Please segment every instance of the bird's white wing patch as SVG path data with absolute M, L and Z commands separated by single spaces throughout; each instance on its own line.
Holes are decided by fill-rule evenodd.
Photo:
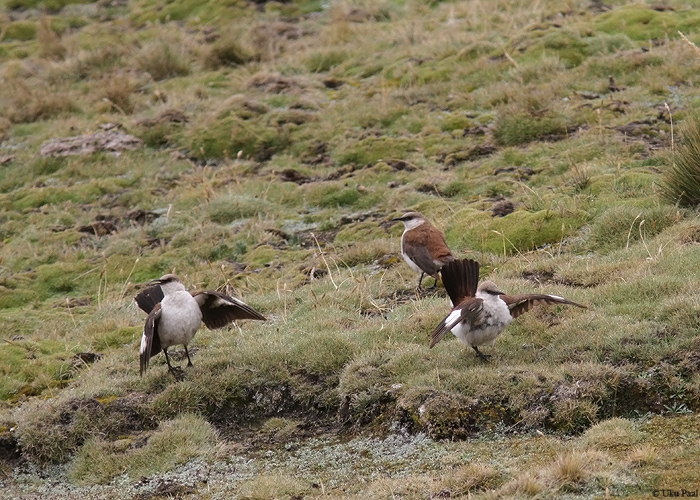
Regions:
M 215 300 L 211 302 L 210 307 L 220 307 L 224 306 L 231 305 L 231 302 L 220 297 L 216 297 L 216 299 Z
M 140 348 L 140 354 L 144 354 L 147 348 L 148 340 L 145 330 L 142 335 L 141 343 Z
M 450 330 L 460 322 L 462 313 L 461 309 L 458 309 L 453 311 L 447 316 L 445 320 L 445 324 L 447 325 Z

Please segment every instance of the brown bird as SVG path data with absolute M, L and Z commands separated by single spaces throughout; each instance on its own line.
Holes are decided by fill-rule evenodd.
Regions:
M 165 355 L 169 371 L 176 377 L 178 377 L 170 362 L 167 350 L 172 345 L 183 345 L 188 359 L 187 367 L 192 365 L 187 346 L 203 322 L 209 329 L 219 329 L 239 319 L 267 320 L 266 318 L 241 301 L 217 291 L 205 290 L 193 294 L 187 291 L 180 279 L 173 274 L 167 274 L 158 279 L 150 282 L 156 285 L 141 291 L 135 298 L 138 306 L 148 314 L 143 332 L 140 349 L 140 370 L 141 376 L 148 368 L 150 358 L 156 355 L 162 350 Z
M 441 272 L 444 286 L 450 297 L 453 307 L 451 312 L 440 323 L 431 334 L 430 349 L 435 345 L 450 331 L 465 345 L 473 348 L 480 360 L 487 361 L 490 356 L 482 353 L 477 346 L 492 344 L 513 319 L 528 311 L 536 304 L 562 304 L 585 308 L 585 306 L 555 295 L 537 294 L 506 295 L 491 281 L 485 281 L 478 286 L 479 276 L 479 263 L 471 259 L 462 259 L 446 263 Z
M 418 285 L 419 290 L 425 274 L 430 275 L 436 280 L 433 286 L 437 285 L 438 273 L 443 266 L 455 259 L 447 245 L 444 234 L 426 219 L 421 213 L 412 211 L 391 220 L 394 221 L 401 221 L 405 228 L 401 238 L 401 252 L 404 259 L 413 270 L 420 274 Z

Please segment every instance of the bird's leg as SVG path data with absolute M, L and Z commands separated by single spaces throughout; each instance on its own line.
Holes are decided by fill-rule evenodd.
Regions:
M 472 346 L 472 347 L 476 353 L 477 357 L 481 360 L 485 362 L 489 362 L 490 355 L 485 354 L 480 351 L 477 346 Z
M 167 348 L 164 348 L 163 351 L 165 355 L 166 359 L 166 362 L 168 366 L 169 372 L 174 376 L 176 380 L 181 380 L 183 375 L 182 373 L 182 369 L 178 367 L 176 368 L 171 365 L 167 351 Z
M 433 290 L 437 288 L 437 280 L 438 282 L 437 274 L 434 275 L 436 276 L 431 276 L 434 278 L 434 282 L 432 286 L 427 289 L 429 290 Z
M 423 289 L 421 288 L 422 280 L 425 275 L 425 272 L 421 272 L 421 274 L 418 283 L 418 290 L 419 290 Z
M 193 365 L 191 361 L 189 353 L 186 344 L 184 347 L 187 356 L 188 362 L 187 367 L 192 367 Z

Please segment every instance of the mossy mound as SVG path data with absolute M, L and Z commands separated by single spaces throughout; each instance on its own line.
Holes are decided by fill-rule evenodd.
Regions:
M 700 14 L 691 10 L 671 11 L 673 10 L 654 9 L 649 6 L 631 5 L 618 8 L 603 14 L 595 20 L 595 26 L 597 30 L 607 33 L 623 33 L 633 40 L 646 42 L 650 40 L 661 39 L 671 36 L 675 37 L 678 31 L 686 32 L 700 21 Z
M 545 210 L 534 212 L 518 210 L 503 217 L 493 217 L 490 213 L 480 212 L 469 208 L 455 214 L 453 222 L 446 232 L 446 239 L 456 247 L 478 252 L 487 252 L 504 255 L 510 255 L 520 252 L 527 252 L 551 244 L 561 243 L 566 237 L 577 233 L 586 222 L 587 215 L 583 212 L 568 212 L 562 213 Z

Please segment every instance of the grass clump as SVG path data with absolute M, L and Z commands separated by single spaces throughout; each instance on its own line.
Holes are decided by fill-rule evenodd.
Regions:
M 271 500 L 281 498 L 301 498 L 312 491 L 310 486 L 296 477 L 284 474 L 274 473 L 267 473 L 243 482 L 238 493 L 240 500 Z
M 183 414 L 171 420 L 161 422 L 156 430 L 151 433 L 134 438 L 123 438 L 110 441 L 100 437 L 94 437 L 87 440 L 71 464 L 69 474 L 76 481 L 83 484 L 104 484 L 125 473 L 134 478 L 157 472 L 165 472 L 196 457 L 213 458 L 218 440 L 217 431 L 201 417 L 190 414 Z
M 135 61 L 138 68 L 147 73 L 155 80 L 159 81 L 178 76 L 184 76 L 189 74 L 191 70 L 190 58 L 188 54 L 181 44 L 177 43 L 162 41 L 153 41 L 145 44 L 136 56 Z
M 229 195 L 214 199 L 206 206 L 206 210 L 211 221 L 222 225 L 230 224 L 237 221 L 255 216 L 259 214 L 268 212 L 271 208 L 271 204 L 265 200 L 248 195 Z
M 354 141 L 349 145 L 338 149 L 334 155 L 340 165 L 353 164 L 361 166 L 372 164 L 380 160 L 397 159 L 402 159 L 406 157 L 408 153 L 414 150 L 416 146 L 413 140 L 406 138 L 378 137 L 372 137 L 358 141 Z
M 153 427 L 149 406 L 143 394 L 134 393 L 128 396 L 116 399 L 104 404 L 95 399 L 84 399 L 74 398 L 51 402 L 38 411 L 31 411 L 28 404 L 22 407 L 20 412 L 25 415 L 17 428 L 18 443 L 25 457 L 32 462 L 37 464 L 56 463 L 64 463 L 81 449 L 82 445 L 99 434 L 108 440 L 114 440 L 125 434 L 149 429 Z
M 562 115 L 550 112 L 545 112 L 538 116 L 531 113 L 522 112 L 505 112 L 500 114 L 495 123 L 494 136 L 498 143 L 504 146 L 515 146 L 538 140 L 549 140 L 563 138 L 568 132 L 571 127 L 568 119 Z
M 228 66 L 232 67 L 242 65 L 254 60 L 254 55 L 244 44 L 240 37 L 233 34 L 227 33 L 214 42 L 206 53 L 204 60 L 204 65 L 206 69 L 215 70 L 224 66 Z
M 37 28 L 35 23 L 27 21 L 15 21 L 6 26 L 3 32 L 3 39 L 8 40 L 27 41 L 36 39 L 37 33 Z
M 270 159 L 277 153 L 284 151 L 291 143 L 291 139 L 288 129 L 271 127 L 260 121 L 245 121 L 237 116 L 228 116 L 219 120 L 213 117 L 195 125 L 187 133 L 187 143 L 194 156 L 201 159 L 218 158 L 235 158 L 240 156 L 258 161 L 265 161 Z
M 682 220 L 683 216 L 675 207 L 662 206 L 647 208 L 641 208 L 625 205 L 620 205 L 605 211 L 595 220 L 587 237 L 588 243 L 592 248 L 596 248 L 600 251 L 611 250 L 628 247 L 632 243 L 653 237 L 668 227 Z
M 687 10 L 674 11 L 670 10 L 657 10 L 645 5 L 627 5 L 603 14 L 594 21 L 596 29 L 605 33 L 623 33 L 631 39 L 637 41 L 646 42 L 653 39 L 663 39 L 669 36 L 676 36 L 677 31 L 687 31 L 688 27 L 698 22 L 699 17 L 697 13 Z
M 693 113 L 686 118 L 680 131 L 680 140 L 670 158 L 672 163 L 666 167 L 661 185 L 663 196 L 672 203 L 685 207 L 697 207 L 700 203 L 700 117 L 699 113 Z
M 5 90 L 0 98 L 0 116 L 3 116 L 13 123 L 29 123 L 57 117 L 76 110 L 78 108 L 71 95 L 63 91 L 56 91 L 42 82 L 12 78 L 6 80 L 3 86 Z
M 540 210 L 533 212 L 518 210 L 503 217 L 492 217 L 490 213 L 477 213 L 466 208 L 459 217 L 455 217 L 455 222 L 446 232 L 446 236 L 449 242 L 456 242 L 456 246 L 503 255 L 511 255 L 520 252 L 527 252 L 551 244 L 559 243 L 565 238 L 576 233 L 586 222 L 584 213 L 559 213 L 549 210 Z
M 61 60 L 66 56 L 67 49 L 56 32 L 52 28 L 49 18 L 43 15 L 38 24 L 37 38 L 40 48 L 39 55 L 42 57 L 55 60 Z

